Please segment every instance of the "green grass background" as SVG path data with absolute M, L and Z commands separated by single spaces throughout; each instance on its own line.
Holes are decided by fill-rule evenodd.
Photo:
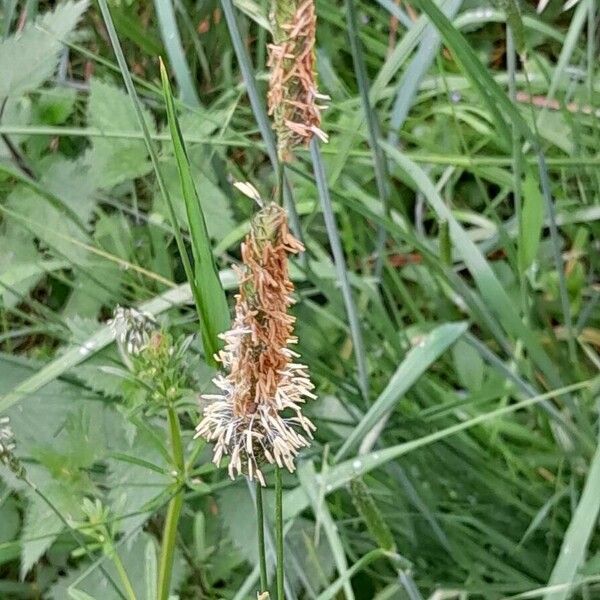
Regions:
M 315 442 L 299 462 L 298 475 L 285 475 L 286 598 L 311 599 L 600 598 L 600 454 L 598 444 L 600 146 L 597 1 L 549 2 L 540 13 L 532 3 L 465 1 L 318 0 L 317 62 L 320 90 L 332 97 L 322 125 L 331 142 L 300 150 L 286 172 L 285 203 L 307 253 L 293 263 L 299 351 L 310 369 L 320 397 L 305 409 L 318 428 Z M 187 458 L 193 458 L 177 539 L 172 593 L 182 598 L 254 598 L 258 574 L 254 512 L 250 490 L 210 464 L 210 451 L 191 439 L 199 416 L 197 395 L 211 386 L 213 335 L 225 326 L 236 283 L 231 268 L 255 207 L 231 183 L 248 180 L 269 200 L 277 189 L 277 153 L 265 108 L 268 5 L 258 0 L 49 2 L 5 0 L 0 19 L 0 414 L 10 416 L 19 455 L 34 482 L 60 514 L 5 469 L 0 470 L 0 598 L 119 599 L 100 568 L 114 569 L 98 547 L 88 557 L 68 531 L 82 528 L 84 499 L 100 500 L 138 598 L 152 599 L 160 532 L 172 487 L 166 448 L 166 415 L 144 413 L 139 388 L 127 375 L 105 322 L 116 305 L 144 307 L 174 334 L 197 334 L 188 354 L 194 384 L 178 407 Z M 272 518 L 272 479 L 269 475 L 267 518 Z M 166 63 L 162 83 L 158 56 Z

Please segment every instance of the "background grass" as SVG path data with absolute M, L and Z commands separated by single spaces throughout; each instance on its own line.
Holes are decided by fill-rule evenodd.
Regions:
M 551 0 L 540 15 L 530 3 L 464 1 L 318 0 L 317 61 L 321 88 L 333 98 L 323 120 L 330 144 L 300 150 L 286 174 L 285 202 L 308 251 L 294 265 L 298 345 L 320 395 L 306 410 L 318 427 L 315 443 L 301 458 L 298 476 L 283 476 L 287 599 L 599 598 L 600 592 L 598 413 L 600 327 L 599 292 L 600 149 L 597 2 L 589 0 L 564 5 Z M 182 598 L 254 598 L 259 574 L 252 493 L 210 463 L 210 451 L 191 438 L 199 415 L 197 396 L 211 387 L 210 318 L 196 315 L 223 315 L 222 295 L 209 257 L 211 251 L 230 305 L 236 280 L 231 270 L 254 207 L 231 183 L 249 180 L 268 200 L 277 188 L 277 154 L 265 109 L 268 6 L 256 0 L 109 2 L 103 15 L 97 4 L 6 0 L 0 16 L 0 413 L 9 415 L 27 475 L 59 513 L 4 468 L 0 474 L 0 598 L 120 598 L 109 582 L 115 568 L 97 544 L 86 554 L 70 533 L 85 533 L 84 499 L 101 500 L 117 551 L 139 598 L 153 598 L 161 533 L 172 488 L 165 414 L 144 412 L 144 391 L 127 373 L 105 322 L 117 304 L 143 306 L 174 334 L 197 334 L 187 354 L 193 384 L 177 407 L 189 469 L 176 544 L 172 591 Z M 165 103 L 158 56 L 163 58 L 176 98 Z M 273 515 L 273 474 L 265 496 L 267 522 Z M 267 555 L 272 565 L 275 539 L 267 533 Z M 117 37 L 124 52 L 120 65 L 114 50 Z

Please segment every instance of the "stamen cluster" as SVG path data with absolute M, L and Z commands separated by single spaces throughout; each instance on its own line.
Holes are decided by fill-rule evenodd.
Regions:
M 217 357 L 226 372 L 213 379 L 220 392 L 213 395 L 205 395 L 204 399 L 211 400 L 197 429 L 197 435 L 214 442 L 214 461 L 217 465 L 225 454 L 230 457 L 229 473 L 232 478 L 243 473 L 265 485 L 261 465 L 266 462 L 295 471 L 294 459 L 301 448 L 308 446 L 315 427 L 302 413 L 302 405 L 307 398 L 315 398 L 306 365 L 295 362 L 299 355 L 289 347 L 298 342 L 293 333 L 294 317 L 287 311 L 293 303 L 291 295 L 294 288 L 288 274 L 288 255 L 303 251 L 303 246 L 289 233 L 285 211 L 272 203 L 256 214 L 249 234 L 242 245 L 243 268 L 239 270 L 239 292 L 236 296 L 235 318 L 232 328 L 221 336 L 226 344 Z
M 274 116 L 274 125 L 278 138 L 278 149 L 280 160 L 291 161 L 292 151 L 296 145 L 308 143 L 314 135 L 327 143 L 328 137 L 321 129 L 321 112 L 327 106 L 318 105 L 318 101 L 329 100 L 329 97 L 318 93 L 315 72 L 315 42 L 316 20 L 314 0 L 273 0 L 271 15 L 274 43 L 269 45 L 270 85 L 268 95 L 269 114 Z

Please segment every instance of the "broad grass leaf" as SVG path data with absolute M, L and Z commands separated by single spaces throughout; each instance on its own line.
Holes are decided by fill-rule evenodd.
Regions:
M 68 591 L 69 597 L 73 600 L 99 600 L 92 596 L 75 588 L 69 588 Z
M 348 454 L 351 449 L 358 444 L 378 421 L 386 416 L 394 407 L 396 403 L 443 352 L 461 336 L 467 329 L 467 323 L 449 323 L 440 326 L 433 331 L 419 344 L 409 351 L 404 359 L 398 366 L 385 388 L 347 438 L 342 447 L 336 455 L 336 461 Z
M 385 550 L 394 551 L 396 546 L 392 533 L 384 516 L 374 500 L 369 488 L 365 483 L 362 478 L 356 478 L 350 482 L 350 491 L 353 502 L 358 512 L 364 521 L 371 536 L 380 548 Z
M 207 162 L 204 150 L 198 144 L 190 147 L 188 154 L 191 170 L 191 174 L 196 190 L 201 190 L 198 199 L 204 213 L 209 237 L 215 240 L 221 240 L 234 229 L 235 223 L 229 199 L 215 181 L 210 166 Z M 175 157 L 165 158 L 162 168 L 165 184 L 172 201 L 180 223 L 190 232 L 191 229 L 186 209 L 186 204 L 182 189 Z M 155 208 L 168 219 L 168 210 L 160 193 L 156 193 L 155 198 Z
M 156 583 L 158 579 L 158 561 L 157 557 L 158 549 L 156 541 L 154 538 L 149 538 L 144 551 L 145 567 L 145 581 L 146 587 L 144 599 L 148 600 L 156 600 L 157 589 Z
M 531 265 L 536 258 L 541 238 L 544 219 L 544 207 L 543 198 L 537 180 L 530 171 L 525 176 L 522 188 L 523 196 L 523 203 L 521 220 L 519 232 L 519 240 L 518 257 L 519 267 L 522 273 Z
M 459 340 L 452 349 L 453 360 L 455 369 L 461 383 L 468 389 L 473 392 L 480 390 L 483 383 L 485 372 L 485 366 L 479 353 L 469 344 L 462 340 Z
M 578 568 L 583 564 L 591 537 L 596 528 L 598 516 L 600 509 L 600 446 L 598 446 L 591 462 L 584 487 L 562 542 L 560 552 L 547 585 L 551 588 L 555 586 L 561 588 L 555 591 L 548 591 L 544 596 L 544 600 L 565 600 L 573 595 L 571 586 L 575 583 Z
M 58 4 L 54 11 L 46 13 L 36 24 L 32 23 L 26 26 L 23 32 L 13 35 L 0 43 L 0 72 L 2 76 L 0 80 L 0 99 L 10 96 L 17 96 L 37 88 L 52 75 L 57 66 L 59 58 L 59 52 L 62 46 L 61 40 L 67 37 L 75 27 L 89 4 L 86 0 L 76 2 L 65 2 Z
M 215 362 L 213 357 L 221 346 L 218 335 L 228 329 L 230 320 L 227 300 L 214 261 L 204 214 L 191 172 L 191 167 L 176 113 L 168 76 L 161 62 L 161 76 L 163 87 L 163 92 L 167 107 L 167 113 L 172 141 L 179 174 L 181 190 L 184 199 L 190 230 L 194 263 L 193 268 L 194 280 L 189 282 L 194 290 L 202 338 L 206 359 L 209 364 Z

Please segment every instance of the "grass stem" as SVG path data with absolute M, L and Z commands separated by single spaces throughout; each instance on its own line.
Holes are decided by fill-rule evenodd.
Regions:
M 121 580 L 125 589 L 126 595 L 129 600 L 137 600 L 137 598 L 133 586 L 125 568 L 119 555 L 115 548 L 112 555 L 112 559 Z
M 264 516 L 262 492 L 262 487 L 258 481 L 256 484 L 256 505 L 257 523 L 258 545 L 260 576 L 260 592 L 266 592 L 268 584 L 265 547 Z
M 282 481 L 281 469 L 276 466 L 275 471 L 276 514 L 275 515 L 276 541 L 276 568 L 277 600 L 285 600 L 284 585 L 284 556 L 283 533 L 283 504 Z

